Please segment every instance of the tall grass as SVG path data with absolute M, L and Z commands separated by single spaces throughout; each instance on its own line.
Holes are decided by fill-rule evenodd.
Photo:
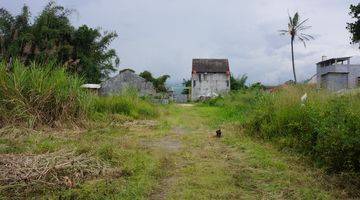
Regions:
M 47 125 L 62 124 L 67 122 L 74 123 L 78 123 L 83 120 L 97 120 L 93 116 L 100 113 L 104 117 L 110 114 L 120 114 L 135 118 L 148 118 L 157 116 L 157 110 L 155 106 L 146 99 L 142 99 L 133 91 L 128 91 L 123 93 L 118 96 L 111 96 L 103 97 L 94 95 L 81 88 L 83 82 L 81 78 L 67 73 L 64 68 L 56 66 L 55 64 L 48 64 L 42 65 L 33 63 L 31 66 L 24 66 L 20 61 L 15 61 L 9 70 L 6 63 L 0 63 L 0 127 L 9 124 L 26 124 L 31 127 L 39 125 Z
M 93 98 L 92 107 L 92 113 L 115 114 L 120 114 L 128 116 L 135 118 L 150 118 L 158 116 L 158 111 L 155 105 L 151 103 L 146 99 L 140 98 L 135 90 L 129 89 L 119 94 L 113 96 L 95 97 Z
M 246 133 L 255 137 L 270 140 L 284 148 L 293 149 L 301 153 L 310 156 L 319 166 L 325 166 L 332 171 L 351 171 L 360 172 L 360 94 L 342 95 L 331 94 L 325 91 L 319 91 L 310 87 L 304 86 L 289 86 L 275 93 L 255 92 L 236 93 L 228 96 L 223 99 L 215 103 L 223 108 L 223 118 L 227 120 L 242 122 Z M 302 103 L 300 98 L 305 92 L 309 95 L 306 102 Z
M 6 63 L 2 62 L 0 65 L 0 118 L 1 124 L 17 123 L 21 123 L 25 122 L 32 126 L 39 124 L 46 124 L 50 125 L 57 121 L 64 121 L 69 120 L 73 121 L 77 119 L 82 118 L 86 115 L 87 108 L 86 97 L 86 92 L 81 90 L 82 80 L 78 77 L 67 74 L 63 68 L 57 68 L 52 64 L 43 65 L 33 64 L 25 67 L 20 61 L 15 61 L 11 69 L 7 69 Z

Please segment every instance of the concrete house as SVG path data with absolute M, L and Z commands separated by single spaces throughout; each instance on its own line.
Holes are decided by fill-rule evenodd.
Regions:
M 317 63 L 317 88 L 325 88 L 331 91 L 338 91 L 344 89 L 351 89 L 360 86 L 360 64 L 350 64 L 350 57 L 346 57 L 326 59 L 327 58 L 323 57 L 322 61 Z
M 226 93 L 230 91 L 230 74 L 229 63 L 227 59 L 193 59 L 192 64 L 191 89 L 191 100 L 195 100 L 217 96 L 220 94 Z
M 100 94 L 103 95 L 108 95 L 119 94 L 123 91 L 130 88 L 135 89 L 138 91 L 140 96 L 155 95 L 156 93 L 152 83 L 145 80 L 145 79 L 134 73 L 134 71 L 129 69 L 126 69 L 121 71 L 120 70 L 119 74 L 101 83 Z

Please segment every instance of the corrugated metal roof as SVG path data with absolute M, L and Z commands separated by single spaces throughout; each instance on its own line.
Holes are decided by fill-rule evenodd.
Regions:
M 338 58 L 332 58 L 325 60 L 322 61 L 317 63 L 317 65 L 328 65 L 332 64 L 336 62 L 349 60 L 351 57 L 340 57 Z
M 204 73 L 225 73 L 229 71 L 229 64 L 228 59 L 193 59 L 192 66 L 192 68 L 193 72 Z

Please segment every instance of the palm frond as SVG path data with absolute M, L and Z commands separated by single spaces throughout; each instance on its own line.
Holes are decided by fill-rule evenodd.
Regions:
M 301 35 L 313 40 L 315 39 L 312 35 L 301 33 Z
M 290 13 L 289 16 L 288 15 L 289 19 L 288 27 L 294 26 L 293 25 L 293 20 L 291 16 L 290 17 Z
M 303 31 L 308 29 L 312 27 L 310 26 L 300 26 L 302 27 L 298 27 L 297 30 L 299 31 Z
M 306 49 L 306 43 L 304 38 L 298 37 L 298 38 L 303 44 Z
M 299 14 L 296 12 L 293 18 L 293 23 L 291 24 L 295 27 L 297 27 L 299 20 Z
M 285 35 L 289 33 L 289 31 L 287 30 L 279 30 L 278 33 L 279 31 L 280 35 Z
M 306 34 L 302 32 L 308 29 L 312 27 L 311 26 L 307 26 L 305 25 L 308 20 L 310 19 L 300 20 L 300 16 L 297 11 L 292 18 L 289 13 L 289 17 L 288 30 L 282 29 L 284 30 L 279 30 L 280 35 L 289 35 L 293 38 L 296 38 L 301 41 L 304 45 L 306 48 L 306 42 L 314 39 L 314 37 L 309 34 Z
M 300 23 L 295 26 L 295 28 L 299 28 L 300 27 L 308 21 L 310 19 L 306 19 L 300 22 Z

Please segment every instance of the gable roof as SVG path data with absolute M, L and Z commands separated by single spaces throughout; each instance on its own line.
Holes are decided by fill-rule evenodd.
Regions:
M 229 72 L 229 64 L 228 59 L 193 59 L 192 64 L 192 71 L 198 73 L 225 73 Z

